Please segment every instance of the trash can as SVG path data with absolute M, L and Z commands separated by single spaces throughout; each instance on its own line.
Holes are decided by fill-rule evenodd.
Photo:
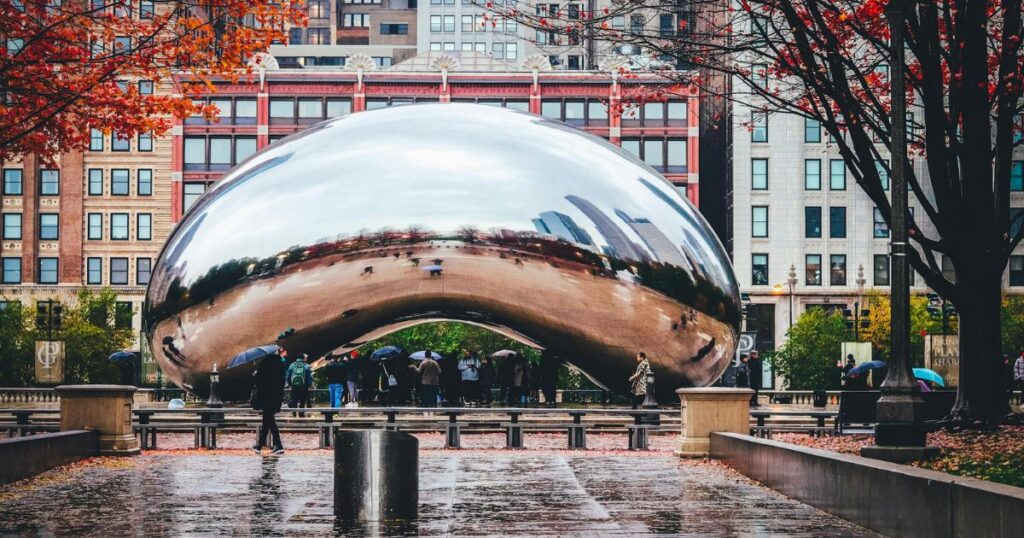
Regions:
M 827 395 L 825 389 L 815 389 L 813 392 L 813 406 L 817 408 L 823 408 L 827 406 Z
M 408 433 L 383 430 L 341 430 L 335 435 L 334 442 L 335 457 L 334 466 L 335 473 L 334 506 L 335 514 L 339 519 L 366 522 L 416 519 L 418 507 L 418 440 Z

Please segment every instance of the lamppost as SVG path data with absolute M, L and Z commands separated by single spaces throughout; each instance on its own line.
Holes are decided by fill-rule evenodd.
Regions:
M 881 387 L 881 396 L 877 403 L 877 424 L 875 432 L 875 446 L 862 447 L 861 455 L 901 463 L 928 458 L 938 453 L 937 447 L 925 447 L 926 435 L 922 421 L 923 403 L 911 370 L 909 333 L 910 329 L 909 279 L 907 218 L 908 210 L 906 167 L 907 162 L 904 29 L 906 8 L 913 5 L 913 0 L 889 0 L 885 10 L 890 30 L 890 64 L 892 68 L 891 89 L 890 147 L 892 192 L 891 263 L 892 267 L 891 294 L 891 352 L 887 375 Z
M 788 275 L 787 283 L 789 287 L 789 327 L 792 328 L 794 321 L 794 290 L 797 280 L 795 266 L 791 264 Z

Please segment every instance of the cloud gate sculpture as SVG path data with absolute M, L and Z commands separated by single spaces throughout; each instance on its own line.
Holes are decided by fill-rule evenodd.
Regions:
M 395 330 L 428 321 L 455 320 L 477 324 L 556 353 L 611 390 L 627 392 L 637 350 L 650 357 L 660 398 L 670 402 L 675 388 L 708 385 L 718 378 L 734 355 L 741 312 L 737 285 L 724 250 L 700 214 L 659 174 L 616 146 L 565 124 L 501 108 L 464 104 L 427 104 L 365 112 L 325 122 L 273 144 L 233 169 L 195 204 L 172 233 L 154 269 L 146 300 L 146 332 L 154 355 L 167 378 L 197 395 L 208 395 L 209 374 L 215 365 L 221 374 L 221 397 L 247 399 L 253 364 L 227 369 L 229 358 L 248 348 L 269 343 L 287 326 L 297 329 L 286 347 L 316 358 L 332 350 L 347 350 Z

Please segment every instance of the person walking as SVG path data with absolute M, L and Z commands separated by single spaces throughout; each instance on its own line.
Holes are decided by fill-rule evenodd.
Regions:
M 563 362 L 560 357 L 545 350 L 542 354 L 540 366 L 540 377 L 541 391 L 544 396 L 546 406 L 554 406 L 556 402 L 558 375 Z
M 1014 363 L 1014 379 L 1017 389 L 1021 392 L 1018 396 L 1018 406 L 1024 406 L 1024 352 L 1023 350 Z
M 745 353 L 740 356 L 739 362 L 736 368 L 736 381 L 735 386 L 738 388 L 749 388 L 749 356 Z
M 852 354 L 847 354 L 845 365 L 837 360 L 836 367 L 839 372 L 841 382 L 845 382 L 848 374 L 856 365 L 856 360 Z
M 646 381 L 648 373 L 652 372 L 650 365 L 645 353 L 641 351 L 637 353 L 636 358 L 638 364 L 634 374 L 628 379 L 631 383 L 631 391 L 633 396 L 632 403 L 632 409 L 638 409 L 645 399 L 646 393 Z
M 750 372 L 750 387 L 754 392 L 750 405 L 753 407 L 759 407 L 759 391 L 762 387 L 763 381 L 763 376 L 762 361 L 757 350 L 753 350 L 750 354 L 750 358 L 748 364 Z
M 508 386 L 507 395 L 507 401 L 508 405 L 522 405 L 528 402 L 528 395 L 531 379 L 530 365 L 525 358 L 517 354 L 517 355 L 504 359 L 511 362 L 508 371 L 506 382 Z
M 478 399 L 479 371 L 480 360 L 468 350 L 464 350 L 463 356 L 458 363 L 457 367 L 461 376 L 461 381 L 460 385 L 462 401 L 467 404 L 475 403 Z
M 346 367 L 338 355 L 328 354 L 329 362 L 325 368 L 326 380 L 328 385 L 330 406 L 333 408 L 337 408 L 341 407 L 345 389 L 346 377 Z
M 254 386 L 250 404 L 254 410 L 260 410 L 262 419 L 258 434 L 257 443 L 250 448 L 259 455 L 265 446 L 269 446 L 274 454 L 282 454 L 284 451 L 275 415 L 281 408 L 284 390 L 285 363 L 288 353 L 286 349 L 280 348 L 277 353 L 269 355 L 261 361 L 254 375 Z M 268 445 L 268 441 L 273 444 Z
M 409 368 L 414 370 L 416 374 L 420 376 L 420 403 L 421 407 L 436 407 L 437 403 L 438 390 L 438 386 L 440 379 L 441 369 L 437 361 L 433 358 L 432 353 L 428 350 L 425 354 L 425 358 L 421 361 L 419 365 L 410 364 Z
M 453 354 L 446 358 L 442 358 L 437 361 L 441 369 L 440 386 L 443 401 L 449 406 L 457 406 L 461 399 L 460 391 L 461 385 L 461 375 L 458 366 L 459 360 Z
M 309 408 L 309 390 L 313 382 L 311 367 L 306 363 L 306 354 L 299 354 L 296 359 L 288 368 L 286 376 L 288 384 L 291 390 L 289 402 L 289 409 Z M 305 416 L 305 413 L 298 413 L 298 416 Z M 297 416 L 294 412 L 292 416 Z
M 358 385 L 360 377 L 359 365 L 357 361 L 358 354 L 354 351 L 346 355 L 344 360 L 346 369 L 346 383 L 347 387 L 346 396 L 347 405 L 352 406 L 358 406 L 359 396 Z
M 491 358 L 485 355 L 481 351 L 480 355 L 481 359 L 481 364 L 479 370 L 479 375 L 481 402 L 489 406 L 493 400 L 492 390 L 496 380 L 496 371 Z

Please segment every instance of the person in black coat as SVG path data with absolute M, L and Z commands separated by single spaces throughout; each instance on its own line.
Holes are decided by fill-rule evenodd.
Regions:
M 253 451 L 259 453 L 266 444 L 268 434 L 272 443 L 271 447 L 274 454 L 280 454 L 284 452 L 280 434 L 275 415 L 281 408 L 284 394 L 285 374 L 288 353 L 286 349 L 280 348 L 277 354 L 273 354 L 262 359 L 254 375 L 255 392 L 251 403 L 254 409 L 262 411 L 262 421 L 258 436 L 257 443 L 252 447 Z

